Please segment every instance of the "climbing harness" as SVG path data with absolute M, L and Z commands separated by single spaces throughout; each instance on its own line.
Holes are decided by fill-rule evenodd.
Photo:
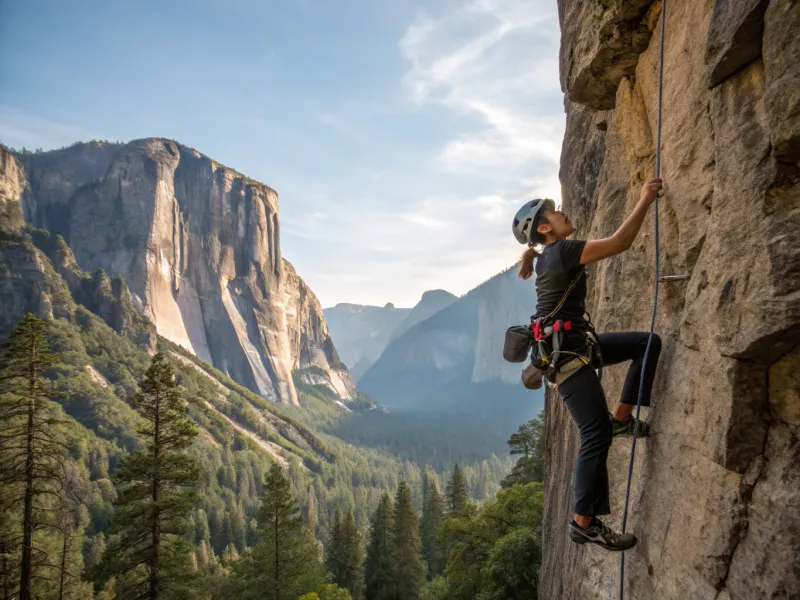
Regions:
M 532 316 L 529 328 L 532 333 L 535 345 L 531 354 L 531 361 L 534 367 L 541 371 L 547 381 L 556 386 L 579 367 L 586 365 L 596 365 L 601 368 L 599 343 L 594 333 L 589 319 L 587 319 L 588 326 L 579 330 L 586 342 L 581 352 L 571 351 L 562 348 L 566 333 L 573 330 L 572 322 L 554 318 L 581 278 L 585 277 L 585 268 L 582 267 L 568 285 L 556 306 L 546 315 L 540 316 L 538 312 Z
M 599 377 L 602 377 L 602 359 L 599 343 L 587 314 L 587 327 L 574 328 L 585 340 L 585 346 L 568 350 L 562 348 L 566 332 L 574 331 L 572 322 L 554 318 L 582 277 L 586 277 L 583 266 L 570 282 L 556 305 L 548 314 L 541 316 L 537 313 L 530 317 L 530 326 L 513 326 L 507 329 L 503 353 L 504 359 L 510 362 L 524 362 L 529 356 L 531 364 L 523 370 L 522 377 L 523 385 L 529 389 L 538 389 L 536 378 L 544 376 L 549 383 L 556 387 L 581 367 L 591 365 L 599 370 Z
M 626 530 L 631 483 L 639 423 L 640 410 L 644 391 L 646 368 L 654 333 L 655 321 L 658 303 L 660 263 L 659 242 L 658 196 L 656 196 L 654 207 L 655 276 L 654 281 L 654 291 L 649 333 L 641 370 L 640 380 L 628 470 L 622 525 L 622 530 L 623 535 Z M 659 58 L 657 120 L 656 153 L 655 175 L 660 178 L 661 164 L 662 100 L 663 96 L 663 73 L 666 17 L 666 0 L 662 0 L 662 4 Z M 620 576 L 619 599 L 624 600 L 625 552 L 620 552 Z

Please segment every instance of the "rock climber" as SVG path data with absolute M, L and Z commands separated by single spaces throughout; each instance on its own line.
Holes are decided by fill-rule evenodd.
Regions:
M 644 218 L 662 186 L 661 178 L 654 178 L 644 183 L 637 205 L 611 237 L 593 240 L 570 240 L 575 228 L 564 211 L 557 210 L 552 199 L 538 199 L 528 202 L 519 210 L 513 222 L 513 231 L 518 242 L 529 245 L 522 257 L 518 275 L 527 280 L 536 272 L 537 313 L 531 320 L 546 314 L 549 318 L 542 326 L 560 323 L 559 345 L 562 362 L 557 367 L 554 383 L 580 433 L 580 447 L 576 461 L 574 489 L 574 517 L 568 527 L 570 537 L 576 544 L 592 543 L 613 551 L 629 549 L 637 543 L 632 533 L 617 534 L 597 517 L 610 514 L 608 469 L 606 463 L 613 436 L 632 435 L 636 422 L 632 412 L 637 403 L 642 366 L 649 333 L 638 332 L 596 333 L 585 311 L 586 286 L 585 265 L 617 255 L 629 249 L 641 228 Z M 603 389 L 595 369 L 598 365 L 597 353 L 604 366 L 631 361 L 617 406 L 613 414 L 609 412 Z M 654 333 L 646 366 L 641 406 L 649 406 L 651 391 L 661 347 L 660 339 Z M 640 420 L 637 437 L 648 436 L 649 423 Z

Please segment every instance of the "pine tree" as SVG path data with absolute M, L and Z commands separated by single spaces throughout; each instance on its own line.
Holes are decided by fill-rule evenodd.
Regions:
M 525 424 L 519 426 L 518 431 L 510 436 L 508 442 L 511 455 L 521 455 L 510 473 L 501 482 L 502 488 L 508 488 L 516 484 L 524 484 L 542 481 L 544 469 L 544 416 L 543 411 L 534 419 Z
M 89 541 L 85 564 L 85 565 L 88 570 L 92 570 L 100 564 L 104 553 L 106 550 L 106 542 L 105 537 L 102 533 L 98 533 Z
M 308 533 L 311 539 L 315 538 L 317 521 L 317 501 L 315 492 L 313 486 L 309 486 L 307 494 L 307 508 L 306 521 Z
M 81 545 L 87 518 L 83 509 L 86 500 L 87 492 L 80 469 L 72 463 L 64 465 L 62 494 L 60 499 L 58 531 L 61 536 L 61 541 L 58 556 L 57 600 L 62 600 L 81 597 L 89 584 L 81 581 L 80 575 L 85 567 Z
M 366 596 L 369 600 L 393 600 L 390 572 L 391 551 L 394 522 L 394 508 L 392 498 L 384 492 L 371 521 L 370 541 L 368 546 L 365 564 Z
M 450 518 L 461 516 L 468 505 L 469 501 L 469 495 L 466 481 L 458 464 L 456 463 L 446 489 L 448 514 Z
M 419 518 L 413 506 L 411 492 L 406 483 L 402 481 L 398 487 L 395 501 L 393 530 L 391 541 L 390 577 L 394 600 L 421 600 L 425 579 L 426 568 L 421 558 L 421 543 L 419 535 Z
M 244 512 L 241 502 L 231 501 L 229 509 L 231 515 L 232 535 L 233 537 L 232 542 L 238 551 L 243 551 L 245 547 L 246 535 L 246 524 Z
M 335 581 L 339 586 L 348 590 L 353 600 L 359 600 L 363 599 L 364 577 L 364 553 L 362 543 L 362 537 L 356 525 L 352 511 L 349 511 L 340 529 L 340 542 L 339 561 L 340 578 Z
M 438 528 L 445 516 L 445 499 L 439 490 L 435 480 L 431 479 L 425 476 L 427 491 L 420 527 L 423 557 L 427 565 L 429 579 L 431 580 L 442 573 L 444 568 L 443 550 L 437 539 Z
M 58 395 L 44 378 L 43 372 L 59 360 L 50 352 L 45 337 L 45 323 L 28 312 L 14 329 L 2 357 L 2 370 L 0 374 L 0 498 L 0 511 L 3 515 L 0 544 L 3 556 L 3 578 L 6 591 L 10 591 L 11 564 L 19 561 L 19 585 L 16 597 L 20 600 L 30 600 L 32 592 L 31 586 L 35 571 L 59 569 L 59 564 L 50 562 L 49 552 L 37 547 L 36 532 L 45 528 L 59 528 L 59 509 L 63 507 L 63 463 L 66 447 L 59 437 L 59 427 L 65 423 L 54 417 L 55 404 L 49 399 Z
M 195 539 L 199 544 L 199 541 L 204 540 L 208 542 L 210 538 L 210 532 L 207 514 L 202 508 L 195 512 Z
M 199 569 L 204 571 L 209 568 L 210 563 L 209 558 L 208 548 L 206 540 L 201 540 L 197 550 L 197 554 L 198 556 L 197 560 Z
M 313 590 L 323 581 L 323 571 L 313 544 L 306 534 L 306 527 L 301 516 L 300 510 L 291 492 L 290 483 L 278 464 L 272 464 L 264 485 L 262 504 L 257 513 L 260 541 L 252 550 L 247 560 L 241 558 L 236 564 L 234 580 L 238 580 L 238 597 L 263 600 L 294 600 L 303 594 Z
M 479 464 L 477 476 L 475 480 L 474 491 L 474 497 L 481 501 L 484 501 L 489 499 L 491 495 L 491 479 L 487 462 L 483 461 Z
M 189 566 L 188 568 L 191 573 L 199 573 L 199 565 L 197 559 L 197 553 L 192 549 L 189 553 Z
M 112 577 L 105 583 L 101 592 L 97 595 L 96 600 L 117 600 L 117 595 L 116 591 L 117 589 L 117 582 L 116 577 Z
M 239 559 L 239 554 L 236 547 L 233 543 L 230 543 L 223 553 L 221 559 L 224 564 L 229 566 Z
M 422 501 L 423 507 L 427 504 L 428 496 L 432 479 L 429 474 L 427 470 L 424 470 L 422 478 Z
M 334 582 L 340 583 L 342 567 L 342 527 L 340 510 L 336 508 L 334 517 L 330 525 L 328 535 L 328 542 L 325 549 L 325 566 L 327 570 L 331 575 Z
M 123 587 L 122 598 L 147 598 L 152 600 L 184 587 L 188 579 L 188 548 L 184 536 L 190 527 L 188 518 L 196 497 L 190 488 L 198 481 L 199 471 L 196 459 L 181 451 L 191 446 L 197 432 L 189 418 L 169 364 L 162 354 L 155 354 L 139 391 L 132 401 L 133 406 L 144 420 L 144 426 L 138 432 L 147 446 L 144 451 L 138 450 L 124 457 L 115 476 L 119 494 L 112 522 L 112 532 L 117 534 L 117 542 L 108 546 L 105 557 L 106 575 L 118 575 L 117 582 Z M 144 564 L 144 570 L 136 568 Z

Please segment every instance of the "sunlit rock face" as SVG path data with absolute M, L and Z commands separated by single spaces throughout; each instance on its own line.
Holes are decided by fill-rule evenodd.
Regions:
M 101 268 L 111 275 L 121 275 L 127 282 L 134 305 L 154 322 L 159 334 L 174 341 L 268 399 L 285 403 L 298 403 L 292 373 L 311 367 L 322 368 L 324 383 L 345 401 L 355 395 L 355 385 L 333 347 L 318 300 L 281 255 L 277 193 L 267 186 L 246 177 L 183 145 L 164 139 L 143 139 L 123 145 L 100 143 L 78 144 L 60 151 L 19 156 L 24 172 L 21 202 L 28 222 L 65 238 L 81 268 L 90 271 Z

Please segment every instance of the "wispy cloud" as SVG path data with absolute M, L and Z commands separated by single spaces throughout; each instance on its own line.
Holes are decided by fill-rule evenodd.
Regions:
M 420 163 L 401 170 L 390 164 L 376 178 L 373 171 L 334 203 L 336 207 L 324 221 L 313 226 L 304 220 L 301 234 L 308 240 L 320 235 L 341 271 L 357 269 L 369 274 L 366 278 L 347 278 L 347 285 L 336 285 L 329 272 L 303 271 L 327 304 L 340 301 L 413 304 L 426 289 L 444 288 L 460 295 L 515 262 L 522 249 L 511 236 L 510 222 L 521 203 L 537 195 L 559 199 L 558 163 L 564 124 L 563 100 L 558 77 L 559 32 L 556 7 L 552 0 L 477 0 L 438 14 L 419 11 L 398 42 L 398 50 L 407 67 L 402 79 L 407 102 L 420 116 L 447 115 L 449 122 L 432 153 L 428 145 Z M 339 130 L 336 119 L 325 124 Z M 289 223 L 288 232 L 296 232 L 295 223 Z M 342 127 L 343 136 L 352 133 Z M 428 141 L 423 130 L 419 138 Z
M 414 101 L 419 104 L 439 104 L 463 115 L 475 117 L 479 124 L 474 130 L 465 132 L 448 142 L 437 157 L 437 166 L 444 171 L 499 182 L 552 169 L 557 162 L 563 129 L 557 59 L 558 37 L 557 12 L 553 2 L 538 0 L 484 0 L 471 3 L 453 12 L 436 18 L 422 11 L 398 44 L 402 53 L 411 65 L 405 81 Z
M 141 16 L 131 35 L 100 58 L 113 68 L 86 69 L 49 82 L 47 94 L 4 92 L 0 109 L 0 141 L 13 146 L 52 148 L 91 138 L 129 139 L 151 135 L 174 137 L 276 188 L 280 195 L 283 251 L 326 305 L 341 301 L 411 305 L 428 289 L 443 288 L 462 294 L 513 262 L 521 249 L 510 234 L 510 221 L 518 206 L 528 198 L 545 195 L 559 199 L 558 164 L 564 117 L 557 68 L 559 28 L 554 0 L 437 0 L 408 3 L 303 3 L 283 3 L 267 15 L 259 2 L 207 0 L 199 5 L 197 28 L 181 28 L 180 13 L 161 13 L 144 5 L 100 15 L 85 7 L 65 9 L 59 15 L 74 25 L 41 32 L 36 53 L 25 54 L 19 73 L 68 72 L 72 64 L 94 64 L 96 43 L 73 43 L 66 31 L 108 31 L 105 22 L 116 14 Z M 179 53 L 168 77 L 147 67 L 157 56 L 145 50 L 152 23 L 171 33 L 175 47 L 194 47 L 203 28 L 220 36 L 212 54 Z M 200 90 L 209 71 L 223 77 L 211 92 Z M 28 42 L 22 34 L 4 39 L 11 48 Z M 24 92 L 26 77 L 8 88 Z M 230 4 L 232 10 L 222 14 L 215 7 Z M 34 114 L 45 98 L 52 104 Z M 11 32 L 29 30 L 21 24 Z M 96 72 L 108 75 L 99 83 Z M 426 8 L 416 14 L 412 5 Z

